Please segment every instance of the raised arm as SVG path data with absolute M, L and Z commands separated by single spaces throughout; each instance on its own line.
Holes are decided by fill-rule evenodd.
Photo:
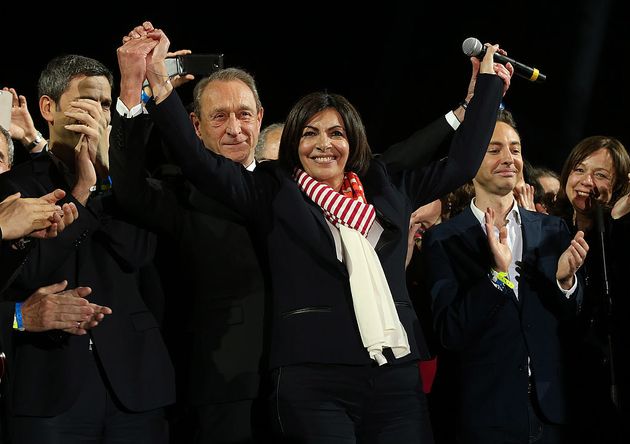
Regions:
M 413 206 L 417 207 L 432 201 L 462 185 L 474 177 L 481 163 L 496 123 L 496 117 L 502 95 L 506 92 L 509 87 L 512 71 L 510 66 L 505 66 L 493 63 L 491 54 L 496 51 L 497 47 L 490 46 L 480 66 L 480 74 L 475 77 L 475 93 L 466 110 L 466 118 L 456 132 L 451 144 L 447 158 L 440 161 L 434 161 L 421 169 L 413 169 L 414 165 L 407 165 L 410 169 L 406 172 L 404 184 L 407 193 L 412 199 Z
M 408 138 L 389 147 L 380 157 L 387 166 L 391 174 L 406 169 L 412 168 L 416 169 L 424 166 L 434 159 L 444 141 L 454 133 L 464 119 L 467 107 L 474 95 L 474 91 L 481 62 L 475 57 L 470 58 L 472 71 L 464 101 L 453 110 L 445 115 L 440 117 L 423 128 L 415 132 Z

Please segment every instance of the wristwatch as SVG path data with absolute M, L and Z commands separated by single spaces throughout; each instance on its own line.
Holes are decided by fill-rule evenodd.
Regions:
M 42 134 L 38 131 L 37 130 L 34 140 L 24 147 L 29 151 L 37 146 L 43 139 L 43 138 Z

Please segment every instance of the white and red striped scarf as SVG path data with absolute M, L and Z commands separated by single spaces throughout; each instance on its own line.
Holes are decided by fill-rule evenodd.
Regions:
M 342 194 L 338 193 L 331 187 L 324 183 L 317 181 L 301 169 L 297 169 L 294 176 L 301 190 L 317 204 L 321 207 L 328 220 L 337 227 L 341 224 L 353 229 L 366 236 L 376 217 L 374 206 L 367 203 L 361 182 L 356 174 L 352 172 L 345 173 L 342 188 Z
M 294 177 L 301 190 L 320 207 L 331 224 L 338 228 L 344 255 L 344 262 L 348 271 L 354 311 L 362 341 L 370 356 L 381 366 L 387 362 L 382 350 L 389 347 L 396 358 L 410 354 L 410 348 L 406 332 L 399 319 L 390 289 L 379 259 L 373 247 L 366 237 L 376 218 L 374 207 L 366 202 L 364 191 L 358 176 L 351 172 L 345 173 L 341 194 L 326 184 L 317 181 L 300 169 L 296 169 Z

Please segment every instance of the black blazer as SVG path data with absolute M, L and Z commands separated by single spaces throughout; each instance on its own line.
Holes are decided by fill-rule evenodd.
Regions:
M 255 245 L 268 265 L 273 296 L 270 367 L 302 363 L 368 364 L 371 360 L 361 342 L 353 309 L 347 269 L 337 258 L 332 235 L 320 208 L 301 192 L 292 177 L 275 162 L 263 162 L 252 174 L 235 163 L 204 149 L 190 124 L 185 110 L 176 94 L 172 94 L 157 107 L 152 101 L 149 105 L 150 114 L 173 151 L 184 172 L 201 191 L 222 200 L 242 216 L 255 234 Z M 502 83 L 496 76 L 480 75 L 477 90 L 464 122 L 456 134 L 447 161 L 438 162 L 413 172 L 397 172 L 391 178 L 384 163 L 374 159 L 367 173 L 361 177 L 368 201 L 376 207 L 378 220 L 385 229 L 375 249 L 387 278 L 400 319 L 407 332 L 412 353 L 398 361 L 416 360 L 427 352 L 421 330 L 406 289 L 404 264 L 407 247 L 407 236 L 411 211 L 424 203 L 429 202 L 473 177 L 482 159 L 494 127 Z
M 135 271 L 149 261 L 154 250 L 152 236 L 128 223 L 122 218 L 112 195 L 92 196 L 85 207 L 72 197 L 70 189 L 49 155 L 42 155 L 0 176 L 0 196 L 4 197 L 18 191 L 25 197 L 38 197 L 58 188 L 64 189 L 67 195 L 62 202 L 74 201 L 79 211 L 79 218 L 54 239 L 31 241 L 17 274 L 4 296 L 7 301 L 23 301 L 39 287 L 67 279 L 69 288 L 88 285 L 93 290 L 88 299 L 98 304 L 112 307 L 113 313 L 88 335 L 75 336 L 59 331 L 36 333 L 8 331 L 10 345 L 4 344 L 10 363 L 12 410 L 17 415 L 54 416 L 66 411 L 76 399 L 82 387 L 84 363 L 93 358 L 88 348 L 91 337 L 113 391 L 124 406 L 133 411 L 143 411 L 157 408 L 174 402 L 174 372 L 154 316 L 147 308 L 139 293 Z M 8 242 L 2 242 L 2 262 L 12 261 L 15 254 L 25 255 L 11 248 Z M 3 312 L 12 313 L 13 302 L 3 302 Z
M 114 194 L 121 207 L 135 221 L 145 228 L 155 231 L 159 235 L 158 264 L 168 292 L 165 336 L 176 361 L 178 381 L 187 400 L 195 404 L 225 402 L 257 398 L 263 349 L 265 301 L 263 276 L 248 232 L 241 217 L 222 203 L 200 193 L 187 180 L 169 182 L 145 178 L 146 136 L 151 131 L 152 123 L 148 115 L 128 119 L 113 113 L 110 153 L 110 174 L 115 185 Z M 173 317 L 177 317 L 177 323 L 172 327 Z
M 422 254 L 433 303 L 434 325 L 441 344 L 456 355 L 459 381 L 453 381 L 457 386 L 460 424 L 465 428 L 482 427 L 518 427 L 528 423 L 528 355 L 535 386 L 535 395 L 546 418 L 555 423 L 564 423 L 567 419 L 565 349 L 563 345 L 563 328 L 574 316 L 582 288 L 580 284 L 569 300 L 558 288 L 555 277 L 558 259 L 570 243 L 571 237 L 564 220 L 519 208 L 522 222 L 523 252 L 518 301 L 512 291 L 507 294 L 497 289 L 491 282 L 488 275 L 493 262 L 486 235 L 471 209 L 467 208 L 459 215 L 428 230 L 424 237 Z

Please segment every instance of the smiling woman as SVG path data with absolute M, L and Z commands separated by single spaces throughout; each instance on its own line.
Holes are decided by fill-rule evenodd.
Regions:
M 593 136 L 580 141 L 573 149 L 565 161 L 560 180 L 561 184 L 554 213 L 565 218 L 570 226 L 575 225 L 577 229 L 587 232 L 594 229 L 596 203 L 610 209 L 619 199 L 630 191 L 627 176 L 630 171 L 630 158 L 626 149 L 619 140 L 611 137 L 599 136 Z
M 630 415 L 630 364 L 627 351 L 630 346 L 630 305 L 627 295 L 627 275 L 629 267 L 630 236 L 629 193 L 630 156 L 620 141 L 612 137 L 594 136 L 582 140 L 573 149 L 565 162 L 560 179 L 561 185 L 553 213 L 561 215 L 573 230 L 583 230 L 591 249 L 580 272 L 585 280 L 585 291 L 575 330 L 568 334 L 575 339 L 572 368 L 576 369 L 574 389 L 582 403 L 575 411 L 584 416 L 575 423 L 585 425 L 580 434 L 586 442 L 622 442 L 615 439 L 629 435 L 622 431 L 622 417 L 619 412 Z

